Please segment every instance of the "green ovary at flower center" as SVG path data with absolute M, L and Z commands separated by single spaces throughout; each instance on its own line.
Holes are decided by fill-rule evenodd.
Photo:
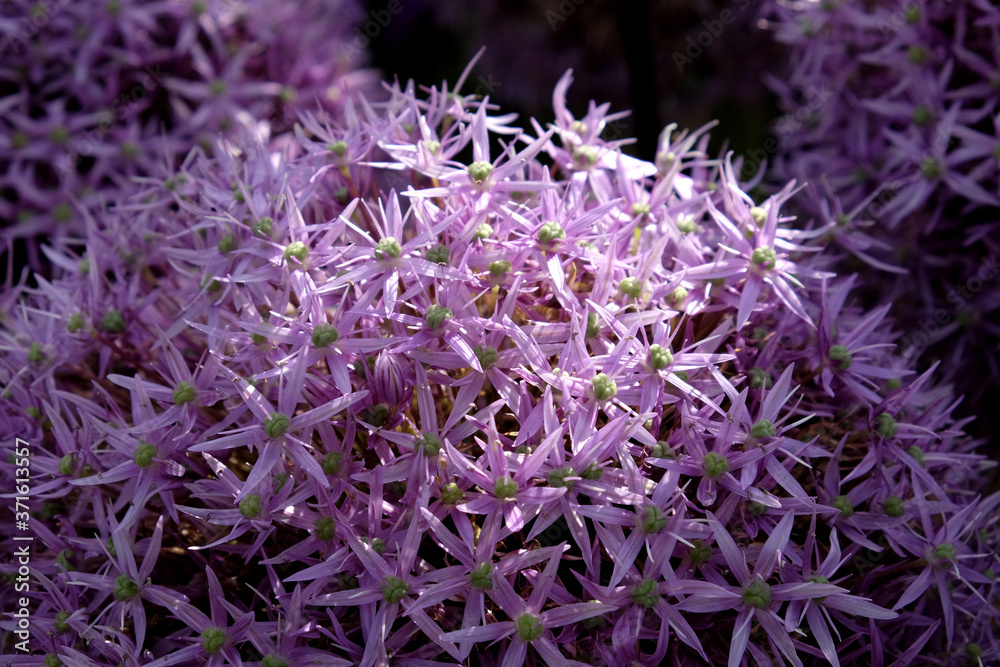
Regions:
M 491 163 L 483 161 L 477 161 L 468 166 L 467 171 L 471 181 L 477 184 L 482 183 L 492 172 L 494 168 Z
M 498 499 L 511 499 L 515 497 L 519 489 L 517 482 L 507 477 L 496 480 L 498 481 L 495 483 L 494 492 Z
M 609 376 L 603 373 L 598 373 L 592 380 L 592 382 L 595 398 L 600 401 L 609 399 L 616 395 L 617 391 L 617 385 Z
M 113 591 L 114 597 L 119 601 L 123 602 L 136 597 L 139 593 L 139 587 L 126 573 L 118 576 L 115 580 Z
M 492 578 L 493 570 L 493 564 L 490 562 L 483 562 L 478 565 L 471 573 L 470 577 L 472 586 L 485 590 L 493 590 Z
M 137 465 L 143 468 L 149 467 L 152 463 L 157 453 L 156 447 L 150 443 L 140 442 L 140 444 L 136 449 L 134 455 L 134 459 Z
M 765 609 L 771 604 L 771 596 L 770 587 L 767 583 L 758 580 L 746 587 L 743 591 L 743 599 L 747 604 L 760 609 Z
M 664 514 L 660 508 L 653 506 L 649 506 L 645 508 L 645 515 L 642 522 L 642 527 L 645 532 L 653 534 L 659 532 L 665 528 L 668 522 L 668 518 Z
M 705 455 L 704 462 L 704 467 L 706 476 L 712 479 L 716 479 L 729 471 L 729 463 L 726 457 L 715 452 L 709 452 Z
M 642 582 L 634 587 L 631 592 L 631 597 L 635 603 L 649 608 L 655 606 L 660 597 L 658 592 L 657 583 L 652 579 L 644 579 Z
M 515 622 L 517 628 L 518 636 L 522 639 L 529 642 L 537 639 L 543 635 L 544 628 L 539 617 L 529 613 L 525 613 L 517 618 Z
M 290 424 L 290 418 L 282 413 L 272 412 L 270 418 L 264 422 L 264 429 L 269 438 L 275 438 L 279 437 L 286 432 Z
M 208 627 L 201 634 L 203 647 L 208 653 L 213 654 L 218 653 L 223 647 L 227 641 L 227 637 L 224 630 L 214 627 Z
M 384 598 L 388 603 L 393 604 L 399 603 L 405 596 L 409 594 L 409 584 L 405 581 L 399 578 L 390 575 L 385 578 L 381 585 L 381 589 Z

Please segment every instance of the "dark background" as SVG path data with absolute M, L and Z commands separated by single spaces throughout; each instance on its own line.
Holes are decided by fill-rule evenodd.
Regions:
M 569 92 L 568 107 L 581 116 L 590 100 L 611 103 L 611 111 L 633 111 L 618 129 L 638 141 L 625 152 L 652 160 L 660 130 L 671 121 L 693 130 L 716 118 L 721 123 L 713 132 L 713 149 L 722 149 L 724 137 L 738 153 L 762 146 L 770 121 L 778 115 L 777 103 L 761 80 L 766 72 L 776 70 L 780 51 L 757 21 L 758 0 L 483 0 L 477 3 L 454 0 L 396 0 L 396 14 L 388 14 L 389 0 L 368 0 L 370 22 L 356 28 L 357 36 L 367 31 L 371 61 L 388 78 L 413 79 L 419 86 L 453 82 L 482 45 L 487 49 L 461 92 L 487 94 L 506 111 L 518 111 L 523 128 L 533 116 L 544 124 L 552 119 L 551 96 L 555 83 L 568 67 L 574 70 L 574 83 Z

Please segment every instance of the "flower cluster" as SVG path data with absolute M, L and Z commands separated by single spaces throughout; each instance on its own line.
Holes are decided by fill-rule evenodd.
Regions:
M 773 81 L 785 114 L 774 127 L 779 140 L 774 170 L 779 183 L 791 178 L 811 183 L 812 195 L 799 200 L 799 207 L 827 224 L 832 238 L 856 261 L 849 268 L 873 275 L 867 299 L 873 303 L 895 302 L 894 314 L 907 331 L 902 346 L 931 360 L 938 359 L 967 395 L 981 396 L 984 383 L 959 371 L 970 353 L 986 359 L 995 392 L 1000 385 L 1000 368 L 995 361 L 1000 345 L 1000 271 L 996 265 L 1000 242 L 1000 36 L 1000 6 L 986 0 L 920 0 L 865 2 L 831 0 L 822 2 L 771 0 L 761 7 L 777 40 L 786 46 L 790 67 Z M 903 274 L 894 279 L 880 271 Z
M 554 92 L 555 123 L 523 130 L 488 102 L 447 89 L 392 85 L 387 103 L 349 106 L 341 124 L 306 114 L 294 131 L 249 151 L 224 138 L 212 156 L 194 154 L 169 188 L 159 182 L 88 222 L 85 238 L 56 238 L 46 249 L 58 275 L 7 286 L 3 294 L 0 425 L 33 444 L 34 570 L 40 585 L 31 633 L 49 665 L 443 664 L 908 664 L 922 655 L 943 665 L 996 658 L 997 496 L 980 493 L 989 463 L 950 415 L 956 403 L 930 372 L 917 376 L 895 354 L 885 308 L 863 311 L 851 299 L 854 280 L 817 269 L 816 248 L 782 211 L 794 186 L 756 203 L 737 184 L 740 163 L 706 156 L 707 134 L 664 130 L 654 163 L 630 158 L 602 137 L 607 107 L 576 117 L 565 106 L 568 72 Z M 13 550 L 15 529 L 4 517 L 2 547 Z M 3 472 L 13 478 L 16 459 L 4 457 Z
M 264 2 L 257 0 L 99 0 L 30 2 L 18 0 L 0 7 L 0 218 L 11 222 L 1 239 L 8 251 L 13 240 L 54 233 L 81 233 L 85 226 L 83 209 L 94 210 L 117 200 L 134 177 L 154 178 L 173 185 L 177 166 L 195 144 L 212 147 L 216 133 L 224 132 L 248 118 L 266 119 L 279 130 L 290 126 L 298 109 L 320 106 L 328 113 L 340 113 L 346 99 L 367 85 L 372 76 L 344 58 L 348 25 L 360 8 L 349 0 Z M 32 253 L 32 264 L 39 267 L 38 246 L 30 242 L 17 250 Z

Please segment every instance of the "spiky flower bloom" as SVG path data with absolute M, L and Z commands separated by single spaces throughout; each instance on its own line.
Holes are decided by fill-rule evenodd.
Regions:
M 37 641 L 66 664 L 233 663 L 260 655 L 262 665 L 452 661 L 479 664 L 679 664 L 806 663 L 879 664 L 972 655 L 996 659 L 997 496 L 980 496 L 987 461 L 950 415 L 955 400 L 929 373 L 916 377 L 894 351 L 884 309 L 864 311 L 851 304 L 852 282 L 822 270 L 783 209 L 795 188 L 755 202 L 736 183 L 740 164 L 706 157 L 707 136 L 664 131 L 656 163 L 629 159 L 600 138 L 604 108 L 591 107 L 586 151 L 564 130 L 576 121 L 563 102 L 568 74 L 555 93 L 556 127 L 526 133 L 476 100 L 434 88 L 418 98 L 412 83 L 334 127 L 310 120 L 270 145 L 198 156 L 183 166 L 184 190 L 152 189 L 93 220 L 83 243 L 59 239 L 47 250 L 58 270 L 52 280 L 5 285 L 0 426 L 30 444 L 27 456 L 4 442 L 3 474 L 31 467 L 32 568 L 40 583 L 32 623 Z M 23 531 L 5 514 L 0 532 L 6 550 Z M 498 132 L 508 137 L 498 154 L 489 139 Z M 4 587 L 1 602 L 13 609 L 13 587 Z
M 769 0 L 760 9 L 776 39 L 786 47 L 788 67 L 773 79 L 785 113 L 775 125 L 774 176 L 779 185 L 791 178 L 810 183 L 811 194 L 798 199 L 797 206 L 816 221 L 852 260 L 839 266 L 868 275 L 862 293 L 870 304 L 889 303 L 905 334 L 900 344 L 907 356 L 923 355 L 925 367 L 940 359 L 945 377 L 956 382 L 962 392 L 976 399 L 966 406 L 970 414 L 993 413 L 1000 386 L 1000 368 L 996 361 L 1000 335 L 1000 120 L 997 108 L 1000 101 L 1000 7 L 985 0 L 923 0 L 910 2 L 831 0 L 821 2 Z M 974 354 L 986 361 L 979 373 L 962 373 L 963 360 Z
M 120 197 L 120 189 L 139 176 L 162 189 L 184 192 L 188 187 L 178 167 L 193 148 L 212 150 L 217 132 L 246 143 L 241 127 L 264 120 L 277 129 L 288 129 L 303 107 L 340 116 L 347 100 L 372 79 L 363 69 L 364 51 L 351 43 L 348 28 L 361 9 L 352 0 L 263 2 L 259 0 L 97 0 L 36 2 L 17 0 L 0 7 L 0 219 L 5 220 L 4 251 L 16 239 L 29 239 L 17 252 L 29 252 L 36 268 L 40 260 L 33 237 L 40 234 L 82 234 L 89 214 Z

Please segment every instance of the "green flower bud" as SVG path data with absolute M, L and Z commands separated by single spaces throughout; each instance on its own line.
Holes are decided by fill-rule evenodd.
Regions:
M 541 637 L 544 632 L 544 627 L 539 617 L 529 613 L 525 613 L 518 617 L 515 622 L 518 634 L 521 639 L 528 642 L 533 641 Z
M 630 593 L 633 601 L 637 604 L 649 608 L 654 607 L 660 598 L 656 581 L 652 579 L 644 579 L 641 583 L 633 587 Z
M 553 487 L 560 488 L 567 488 L 568 491 L 572 491 L 574 484 L 574 480 L 568 480 L 565 478 L 576 475 L 572 467 L 567 466 L 550 471 L 547 477 L 548 484 Z
M 244 499 L 239 502 L 239 511 L 242 516 L 248 519 L 256 518 L 260 513 L 262 508 L 260 494 L 249 494 Z
M 655 506 L 646 506 L 644 510 L 644 517 L 641 525 L 643 530 L 647 533 L 654 534 L 659 532 L 665 528 L 669 521 L 660 508 Z
M 342 205 L 346 205 L 350 200 L 350 196 L 348 188 L 346 186 L 342 186 L 335 191 L 334 196 L 337 202 Z
M 905 13 L 905 19 L 907 23 L 912 25 L 919 21 L 920 15 L 920 8 L 914 5 L 911 5 L 906 8 Z
M 942 167 L 935 157 L 926 157 L 921 164 L 921 172 L 926 179 L 931 180 L 937 179 L 941 175 Z
M 451 482 L 443 487 L 440 498 L 443 504 L 448 505 L 457 505 L 462 501 L 464 494 L 463 490 L 455 482 Z
M 754 221 L 758 227 L 762 227 L 767 219 L 768 211 L 760 207 L 752 207 L 750 213 Z
M 697 231 L 698 227 L 694 217 L 689 215 L 682 215 L 677 221 L 677 226 L 680 232 L 687 234 Z
M 196 397 L 196 389 L 192 384 L 186 381 L 180 381 L 177 385 L 173 393 L 173 400 L 176 405 L 180 406 L 194 401 Z
M 650 346 L 648 353 L 648 362 L 651 367 L 656 370 L 663 370 L 675 361 L 670 350 L 658 344 L 654 344 Z
M 392 237 L 387 237 L 380 240 L 376 245 L 374 253 L 376 259 L 381 261 L 390 258 L 398 258 L 402 252 L 402 248 L 398 241 Z
M 953 545 L 949 543 L 942 543 L 935 548 L 935 558 L 952 561 L 956 558 L 956 551 Z
M 68 129 L 60 125 L 52 129 L 49 134 L 49 137 L 52 142 L 56 144 L 64 144 L 68 141 L 70 134 Z
M 393 604 L 399 603 L 403 598 L 409 594 L 410 590 L 409 584 L 405 581 L 399 578 L 390 575 L 385 578 L 381 585 L 382 594 L 386 602 Z
M 574 151 L 577 159 L 582 165 L 589 166 L 595 165 L 599 157 L 599 152 L 596 147 L 589 145 L 585 145 Z
M 744 589 L 743 594 L 743 600 L 748 604 L 759 609 L 766 609 L 771 603 L 771 598 L 770 585 L 760 580 L 756 580 Z
M 336 452 L 328 452 L 324 457 L 321 463 L 324 472 L 328 475 L 334 475 L 339 474 L 340 470 L 341 462 L 343 458 L 343 454 Z
M 262 346 L 268 343 L 268 339 L 267 336 L 261 334 L 251 333 L 251 341 L 259 346 Z
M 772 380 L 770 374 L 762 368 L 752 368 L 748 373 L 750 387 L 754 389 L 770 389 L 772 385 Z
M 284 658 L 274 654 L 270 654 L 261 659 L 260 667 L 287 667 L 288 663 Z
M 748 513 L 753 517 L 760 516 L 766 513 L 769 508 L 761 503 L 753 501 L 748 504 L 747 509 Z
M 121 312 L 115 309 L 110 309 L 104 316 L 101 321 L 101 329 L 110 333 L 122 333 L 125 329 L 125 325 Z
M 66 328 L 69 333 L 74 333 L 83 327 L 84 323 L 82 315 L 79 313 L 73 313 L 69 319 Z
M 664 441 L 658 441 L 651 449 L 650 457 L 655 458 L 663 458 L 676 459 L 676 454 L 670 446 L 668 442 Z
M 599 467 L 595 464 L 592 464 L 579 475 L 584 479 L 591 480 L 599 480 L 603 475 L 603 468 Z
M 221 254 L 225 254 L 229 253 L 232 249 L 234 241 L 233 235 L 231 233 L 227 233 L 218 241 L 217 248 Z
M 284 434 L 290 425 L 290 420 L 288 416 L 278 412 L 272 412 L 270 418 L 264 421 L 264 429 L 269 438 L 274 439 L 279 437 Z
M 259 220 L 254 222 L 251 226 L 251 231 L 254 236 L 258 236 L 266 238 L 270 238 L 272 233 L 273 219 L 270 217 L 264 217 Z
M 832 502 L 832 506 L 840 512 L 840 516 L 847 518 L 853 515 L 854 511 L 854 507 L 850 499 L 845 495 L 837 495 Z
M 590 338 L 596 337 L 600 331 L 600 325 L 597 313 L 590 313 L 588 316 L 585 337 Z
M 69 611 L 59 611 L 55 618 L 55 628 L 57 632 L 62 633 L 67 631 L 71 628 L 66 622 L 71 615 Z
M 712 479 L 715 479 L 728 472 L 730 465 L 726 457 L 715 452 L 709 452 L 704 456 L 703 464 L 706 476 Z
M 708 561 L 712 555 L 712 547 L 699 539 L 696 539 L 692 541 L 693 546 L 689 552 L 688 556 L 694 565 L 699 565 Z
M 44 663 L 44 667 L 60 667 L 64 664 L 57 654 L 53 653 L 50 653 L 45 656 Z
M 769 270 L 774 268 L 776 264 L 776 253 L 772 248 L 766 247 L 759 247 L 754 250 L 751 256 L 751 263 L 757 266 L 762 266 Z
M 157 450 L 155 446 L 146 442 L 141 441 L 134 453 L 134 459 L 137 465 L 143 468 L 149 467 L 157 454 Z
M 878 432 L 883 438 L 890 438 L 896 436 L 898 432 L 897 422 L 889 413 L 882 413 L 877 416 Z
M 25 409 L 26 414 L 32 418 L 32 419 L 36 419 L 40 418 L 42 414 L 40 409 L 35 406 L 30 406 Z
M 89 259 L 85 258 L 80 261 L 79 266 L 79 273 L 83 275 L 89 274 L 90 263 Z
M 471 181 L 477 185 L 482 183 L 492 172 L 494 168 L 491 163 L 483 161 L 476 161 L 467 167 L 467 172 Z
M 213 654 L 218 653 L 224 646 L 228 639 L 225 631 L 216 627 L 208 627 L 201 633 L 202 641 L 202 645 L 206 652 Z
M 59 472 L 64 475 L 69 475 L 73 473 L 75 468 L 74 463 L 74 453 L 69 453 L 61 457 L 58 467 Z
M 385 552 L 386 548 L 385 541 L 378 537 L 375 537 L 370 539 L 366 538 L 365 537 L 364 541 L 376 554 L 381 555 Z
M 483 562 L 476 566 L 471 573 L 470 577 L 472 586 L 485 590 L 493 590 L 492 576 L 493 572 L 493 566 L 492 562 Z
M 668 298 L 671 304 L 676 307 L 689 296 L 689 291 L 681 285 L 680 287 L 675 288 Z
M 751 435 L 756 439 L 776 437 L 776 428 L 770 420 L 763 419 L 753 424 L 751 428 Z
M 365 411 L 364 417 L 367 422 L 379 429 L 386 424 L 392 416 L 392 412 L 388 404 L 384 403 L 380 403 L 371 407 Z
M 889 391 L 894 391 L 902 386 L 902 382 L 900 378 L 891 378 L 886 381 L 886 389 Z
M 331 143 L 327 146 L 328 150 L 332 152 L 339 157 L 343 157 L 345 154 L 348 147 L 347 143 L 342 140 Z
M 885 499 L 884 506 L 886 515 L 895 518 L 903 517 L 904 511 L 904 502 L 898 495 L 891 495 Z
M 29 363 L 39 363 L 45 359 L 42 345 L 38 342 L 32 342 L 29 348 L 28 355 L 27 355 Z
M 632 298 L 639 298 L 642 292 L 642 285 L 639 280 L 633 277 L 625 277 L 619 284 L 619 290 L 624 294 Z
M 121 574 L 115 580 L 113 591 L 114 596 L 119 602 L 124 602 L 135 597 L 139 594 L 139 586 L 126 574 Z
M 924 467 L 925 463 L 923 450 L 917 445 L 912 445 L 907 449 L 907 453 L 916 460 L 918 464 L 922 467 Z
M 508 476 L 504 476 L 497 480 L 494 487 L 494 493 L 497 498 L 502 499 L 510 499 L 515 498 L 519 488 L 518 484 Z
M 912 117 L 914 123 L 918 125 L 927 125 L 933 118 L 933 114 L 925 105 L 917 105 L 914 109 Z
M 487 223 L 481 223 L 477 228 L 475 233 L 473 237 L 473 243 L 477 240 L 483 240 L 489 238 L 493 235 L 494 231 L 493 227 Z
M 840 362 L 836 366 L 841 370 L 846 370 L 851 366 L 852 360 L 852 353 L 846 346 L 838 344 L 831 346 L 828 356 L 833 361 Z
M 332 540 L 335 536 L 335 523 L 333 517 L 321 516 L 314 523 L 316 537 L 324 542 Z
M 440 451 L 442 447 L 442 444 L 436 435 L 425 433 L 416 442 L 418 449 L 422 449 L 424 456 L 436 456 Z
M 566 236 L 566 232 L 558 222 L 551 221 L 543 224 L 538 233 L 537 238 L 540 244 L 544 246 L 550 246 L 558 240 L 565 240 Z
M 339 332 L 335 327 L 327 323 L 320 323 L 314 329 L 311 335 L 311 340 L 314 346 L 318 348 L 325 348 L 339 340 Z
M 506 260 L 498 260 L 490 263 L 489 266 L 489 271 L 494 277 L 499 278 L 511 271 L 512 265 L 510 261 Z
M 908 57 L 911 62 L 915 64 L 921 64 L 927 59 L 927 51 L 922 47 L 918 45 L 911 45 L 908 50 Z
M 440 148 L 440 142 L 433 140 L 429 140 L 422 142 L 427 151 L 432 155 L 437 153 Z
M 288 245 L 285 249 L 283 255 L 286 261 L 292 262 L 291 261 L 293 257 L 300 264 L 304 263 L 308 255 L 308 249 L 304 242 L 296 241 Z
M 617 394 L 617 385 L 610 377 L 603 373 L 598 373 L 592 380 L 592 384 L 595 398 L 600 401 L 608 400 Z
M 639 216 L 645 215 L 649 214 L 651 209 L 648 203 L 637 202 L 632 204 L 631 209 L 634 215 Z
M 442 264 L 447 265 L 450 258 L 450 250 L 446 245 L 438 244 L 435 246 L 427 250 L 425 257 L 429 262 L 436 264 Z
M 428 328 L 433 331 L 439 329 L 445 322 L 453 317 L 453 312 L 449 308 L 443 307 L 437 304 L 432 304 L 427 309 L 425 318 Z
M 484 371 L 497 362 L 499 358 L 499 354 L 496 348 L 490 346 L 476 345 L 473 350 L 475 355 L 479 361 L 481 366 Z

